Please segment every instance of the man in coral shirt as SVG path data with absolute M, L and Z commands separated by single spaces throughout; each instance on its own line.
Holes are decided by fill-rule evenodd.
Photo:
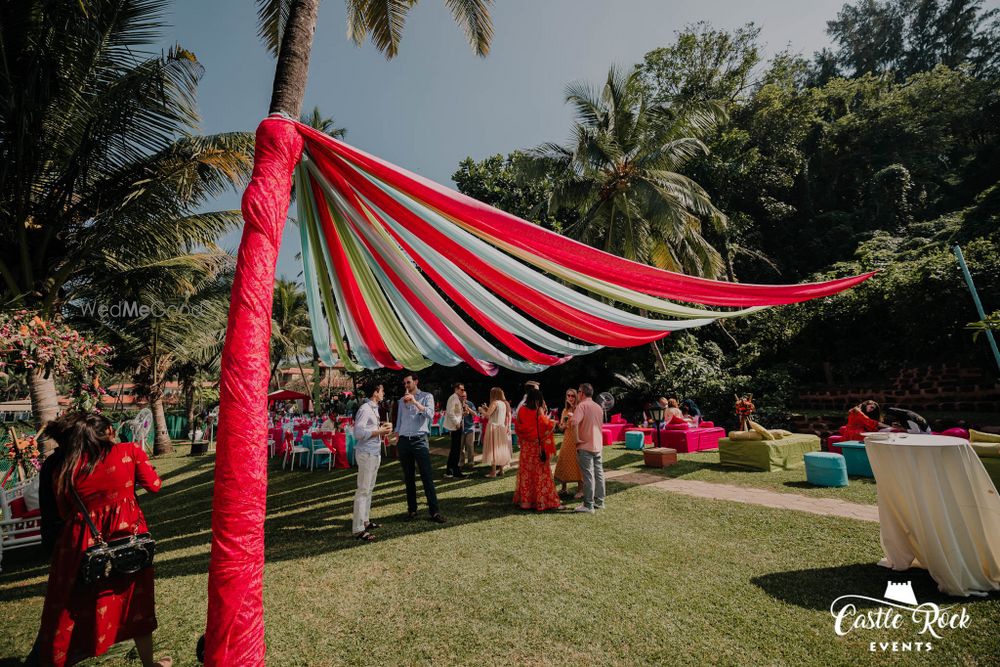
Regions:
M 577 457 L 583 481 L 583 503 L 574 510 L 578 512 L 592 513 L 597 509 L 603 509 L 605 501 L 605 485 L 602 456 L 603 442 L 601 430 L 604 414 L 603 410 L 592 399 L 594 390 L 591 384 L 585 383 L 580 385 L 577 395 L 581 397 L 573 414 L 572 421 L 577 431 Z

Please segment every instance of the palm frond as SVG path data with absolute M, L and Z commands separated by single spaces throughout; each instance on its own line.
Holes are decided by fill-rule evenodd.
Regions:
M 455 20 L 462 28 L 472 48 L 478 56 L 485 57 L 489 52 L 494 33 L 490 10 L 494 0 L 446 0 L 446 4 L 451 11 Z
M 273 56 L 277 57 L 280 47 L 282 38 L 294 0 L 257 0 L 258 35 L 263 41 L 269 53 Z

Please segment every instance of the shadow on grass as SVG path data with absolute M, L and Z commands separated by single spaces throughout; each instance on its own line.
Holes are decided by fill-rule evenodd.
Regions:
M 983 601 L 1000 598 L 1000 594 L 994 593 L 987 597 L 956 598 L 938 591 L 937 585 L 926 570 L 917 568 L 901 572 L 893 571 L 879 566 L 874 563 L 858 563 L 844 566 L 773 573 L 754 578 L 750 580 L 772 598 L 810 610 L 827 611 L 835 599 L 843 595 L 855 595 L 881 599 L 889 582 L 911 582 L 915 596 L 919 603 L 955 604 L 958 599 L 967 607 Z M 879 603 L 858 599 L 851 602 L 860 608 L 877 608 Z
M 787 481 L 783 483 L 783 486 L 796 489 L 807 489 L 828 488 L 826 486 L 814 484 L 805 480 L 800 480 L 796 481 Z M 849 480 L 851 484 L 855 484 L 863 486 L 876 486 L 875 480 L 867 477 L 854 476 L 850 476 Z
M 274 457 L 269 466 L 267 513 L 265 525 L 265 562 L 300 559 L 335 551 L 366 546 L 350 536 L 350 518 L 356 486 L 356 470 L 281 470 L 281 458 Z M 164 483 L 161 493 L 140 495 L 139 501 L 157 543 L 156 579 L 202 574 L 208 571 L 214 456 L 194 458 L 162 476 Z M 443 456 L 432 455 L 435 472 L 435 485 L 447 524 L 430 523 L 421 482 L 416 483 L 420 516 L 412 521 L 406 518 L 405 486 L 399 460 L 386 460 L 381 466 L 372 501 L 372 518 L 383 525 L 376 536 L 381 541 L 493 519 L 517 513 L 535 514 L 515 507 L 508 487 L 493 494 L 474 490 L 482 484 L 497 482 L 484 476 L 486 469 L 481 467 L 465 479 L 441 479 Z M 17 559 L 4 556 L 5 578 L 30 579 L 47 575 L 49 565 L 40 563 L 40 550 L 22 549 Z M 46 582 L 8 585 L 0 591 L 0 602 L 45 595 Z M 608 495 L 628 489 L 627 485 L 608 482 Z M 454 490 L 468 491 L 461 497 L 440 497 Z M 402 505 L 404 509 L 388 515 L 383 508 Z M 198 548 L 198 553 L 170 557 L 175 553 Z M 509 472 L 505 479 L 513 479 L 516 474 Z

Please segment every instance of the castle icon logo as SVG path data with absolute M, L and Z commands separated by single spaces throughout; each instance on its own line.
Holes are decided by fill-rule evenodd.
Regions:
M 904 605 L 909 605 L 916 606 L 918 604 L 912 589 L 912 583 L 908 581 L 904 583 L 897 583 L 889 581 L 887 585 L 886 590 L 883 597 L 887 600 L 895 601 Z

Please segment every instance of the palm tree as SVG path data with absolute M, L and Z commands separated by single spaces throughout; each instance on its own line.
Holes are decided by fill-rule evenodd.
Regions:
M 147 316 L 104 311 L 74 303 L 83 319 L 115 348 L 118 365 L 131 371 L 135 377 L 137 393 L 148 400 L 154 419 L 154 453 L 158 455 L 173 452 L 172 443 L 166 427 L 163 390 L 168 379 L 208 365 L 220 354 L 225 327 L 229 292 L 232 282 L 233 256 L 211 248 L 207 251 L 185 254 L 165 253 L 164 258 L 146 259 L 132 265 L 124 259 L 108 258 L 108 265 L 114 267 L 113 280 L 94 280 L 80 291 L 80 302 L 103 303 L 111 296 L 150 307 L 151 311 Z
M 316 106 L 309 115 L 303 114 L 299 121 L 305 124 L 336 139 L 345 139 L 347 132 L 346 128 L 337 127 L 333 118 L 323 116 L 320 108 Z
M 256 326 L 238 334 L 241 323 L 250 322 L 257 326 L 268 318 L 273 295 L 275 239 L 280 239 L 287 212 L 288 198 L 281 201 L 278 212 L 259 206 L 270 194 L 288 192 L 292 168 L 286 153 L 295 146 L 286 144 L 274 129 L 261 130 L 279 152 L 268 155 L 243 199 L 254 218 L 254 225 L 245 225 L 239 252 L 247 257 L 237 263 L 220 382 L 220 437 L 216 459 L 213 514 L 213 557 L 209 574 L 209 622 L 205 649 L 206 665 L 263 663 L 263 624 L 246 620 L 263 612 L 262 591 L 263 525 L 266 491 L 266 452 L 247 458 L 255 443 L 242 442 L 237 434 L 262 431 L 266 422 L 264 389 L 269 365 L 261 367 L 259 361 L 269 359 L 270 336 Z M 277 60 L 269 112 L 298 118 L 304 98 L 312 42 L 317 20 L 319 0 L 258 0 L 259 33 Z M 349 36 L 359 43 L 370 35 L 374 45 L 389 58 L 396 55 L 406 16 L 417 0 L 347 0 Z M 488 9 L 493 0 L 444 0 L 479 56 L 487 54 L 493 31 Z M 259 516 L 261 521 L 246 522 L 248 515 Z
M 271 378 L 274 379 L 281 363 L 293 358 L 298 366 L 303 383 L 307 388 L 309 384 L 306 378 L 301 363 L 301 355 L 308 350 L 312 343 L 312 334 L 305 293 L 298 283 L 280 278 L 275 285 L 271 325 Z
M 233 225 L 233 216 L 195 213 L 200 202 L 246 180 L 250 171 L 253 137 L 245 132 L 198 137 L 195 93 L 202 69 L 193 54 L 177 46 L 165 54 L 144 53 L 142 49 L 156 43 L 169 0 L 91 0 L 86 3 L 32 0 L 6 4 L 0 12 L 0 159 L 0 305 L 33 308 L 45 320 L 60 312 L 79 286 L 95 276 L 104 277 L 110 269 L 104 262 L 104 248 L 128 248 L 137 257 L 164 247 L 192 246 L 211 242 Z M 51 374 L 34 373 L 28 378 L 35 416 L 43 423 L 55 417 L 57 409 L 55 383 Z
M 628 72 L 612 67 L 602 88 L 598 91 L 581 82 L 569 85 L 566 99 L 577 110 L 572 145 L 546 144 L 534 150 L 523 164 L 528 177 L 539 171 L 558 174 L 549 199 L 550 214 L 570 208 L 580 217 L 565 230 L 568 235 L 629 259 L 688 274 L 715 278 L 725 269 L 721 255 L 701 235 L 704 220 L 720 231 L 726 226 L 726 217 L 715 207 L 702 187 L 679 172 L 691 159 L 709 152 L 702 139 L 722 117 L 720 109 L 710 106 L 681 110 L 647 104 L 638 68 Z

